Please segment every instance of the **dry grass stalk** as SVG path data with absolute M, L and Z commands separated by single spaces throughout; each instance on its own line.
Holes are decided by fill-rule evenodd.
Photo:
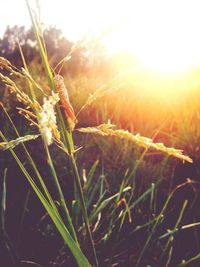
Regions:
M 8 60 L 3 57 L 0 57 L 0 67 L 1 69 L 5 69 L 11 73 L 9 74 L 13 74 L 20 77 L 24 77 L 23 76 L 18 69 L 11 64 Z
M 27 136 L 20 137 L 14 140 L 12 140 L 8 142 L 0 142 L 0 149 L 5 150 L 13 148 L 20 144 L 28 141 L 37 139 L 40 136 L 38 135 L 25 135 Z
M 33 102 L 29 97 L 28 95 L 18 88 L 14 81 L 9 78 L 10 77 L 4 76 L 1 72 L 0 74 L 0 80 L 2 80 L 6 86 L 10 89 L 11 93 L 15 93 L 17 98 L 19 102 L 21 102 L 27 106 L 28 107 L 33 107 Z
M 152 148 L 165 153 L 168 155 L 173 156 L 187 162 L 191 163 L 194 161 L 188 156 L 184 155 L 182 150 L 173 148 L 171 147 L 167 147 L 162 143 L 154 143 L 152 139 L 150 138 L 144 137 L 139 134 L 135 135 L 126 130 L 115 130 L 113 129 L 114 125 L 110 124 L 103 124 L 96 127 L 79 128 L 78 131 L 86 133 L 91 133 L 100 135 L 105 136 L 113 136 L 125 139 L 130 141 L 146 149 Z

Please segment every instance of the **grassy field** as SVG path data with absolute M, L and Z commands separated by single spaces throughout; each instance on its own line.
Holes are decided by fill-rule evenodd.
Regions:
M 137 73 L 126 69 L 118 70 L 106 80 L 91 72 L 89 76 L 81 73 L 72 78 L 64 72 L 63 76 L 53 70 L 49 62 L 45 44 L 39 25 L 28 5 L 29 12 L 41 62 L 41 66 L 28 65 L 19 44 L 19 49 L 23 63 L 23 69 L 17 68 L 4 57 L 0 57 L 1 113 L 0 171 L 1 175 L 0 244 L 0 261 L 7 266 L 84 267 L 94 266 L 105 267 L 117 266 L 122 267 L 200 266 L 199 228 L 200 224 L 199 203 L 199 151 L 200 131 L 199 125 L 200 115 L 198 90 L 194 89 L 182 95 L 167 95 L 146 89 L 146 85 L 139 83 Z M 73 57 L 73 48 L 69 55 Z M 63 62 L 57 63 L 60 68 Z M 66 61 L 71 57 L 67 56 Z

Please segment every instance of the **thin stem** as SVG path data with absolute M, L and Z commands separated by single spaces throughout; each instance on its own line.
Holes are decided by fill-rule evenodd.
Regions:
M 48 148 L 47 144 L 46 144 L 45 140 L 43 140 L 45 148 L 47 155 L 48 161 L 51 171 L 53 175 L 53 179 L 56 187 L 62 210 L 66 225 L 69 227 L 69 231 L 72 236 L 78 245 L 78 242 L 76 234 L 66 205 L 65 202 L 64 197 L 62 193 L 54 167 L 51 158 Z M 61 219 L 55 204 L 44 182 L 42 177 L 37 168 L 32 158 L 25 145 L 22 142 L 22 145 L 24 149 L 29 161 L 35 172 L 41 185 L 44 192 L 50 204 L 60 218 Z M 19 136 L 20 136 L 18 131 L 9 115 L 2 105 L 4 111 L 10 122 L 18 137 Z M 35 112 L 37 113 L 36 109 Z
M 165 248 L 163 253 L 165 253 L 167 250 L 170 244 L 173 240 L 173 234 L 177 231 L 175 230 L 179 228 L 178 227 L 182 218 L 183 214 L 188 202 L 188 200 L 185 200 L 180 212 L 179 216 L 175 225 L 174 228 L 173 228 L 171 233 L 166 244 Z
M 40 173 L 34 161 L 26 147 L 24 143 L 21 144 L 26 154 L 30 164 L 33 168 L 36 174 L 42 188 L 49 202 L 53 208 L 57 213 L 58 217 L 59 215 L 59 214 L 55 204 L 48 190 Z M 7 117 L 15 132 L 18 137 L 20 137 L 19 133 L 12 120 L 10 116 L 5 109 L 2 104 L 2 107 Z
M 21 170 L 27 179 L 29 183 L 38 197 L 54 223 L 65 242 L 68 246 L 75 258 L 77 262 L 79 267 L 91 267 L 91 266 L 87 259 L 79 247 L 70 234 L 68 230 L 61 219 L 60 220 L 60 216 L 58 217 L 56 212 L 55 211 L 51 206 L 36 184 L 35 183 L 33 179 L 27 171 L 22 163 L 12 148 L 9 149 L 9 150 L 19 166 Z M 0 130 L 0 135 L 5 142 L 7 142 L 6 138 L 5 137 L 1 131 Z
M 54 167 L 51 157 L 50 153 L 49 152 L 48 146 L 45 140 L 43 140 L 44 142 L 44 147 L 47 155 L 47 159 L 52 175 L 54 183 L 59 199 L 63 216 L 63 220 L 64 220 L 69 229 L 69 231 L 72 236 L 77 244 L 79 245 L 74 227 L 73 226 L 69 212 L 65 202 L 64 196 L 58 180 L 57 174 Z
M 184 267 L 188 265 L 189 264 L 190 264 L 195 261 L 199 259 L 200 257 L 200 253 L 197 254 L 191 258 L 187 260 L 182 260 L 182 261 L 179 265 L 178 267 Z M 192 266 L 191 264 L 190 266 Z
M 76 187 L 79 197 L 81 207 L 83 215 L 83 217 L 86 228 L 91 245 L 91 247 L 93 254 L 96 266 L 97 267 L 99 266 L 97 258 L 96 251 L 94 245 L 92 234 L 90 228 L 88 216 L 87 211 L 83 194 L 82 187 L 80 182 L 80 178 L 75 160 L 74 155 L 73 153 L 69 156 L 70 162 L 73 173 L 75 179 Z
M 79 196 L 84 220 L 90 241 L 96 264 L 97 267 L 98 267 L 98 263 L 96 253 L 93 242 L 92 235 L 90 230 L 88 217 L 87 212 L 85 205 L 80 179 L 77 168 L 73 153 L 74 153 L 74 149 L 73 140 L 70 131 L 66 131 L 66 127 L 62 117 L 61 110 L 57 107 L 58 115 L 58 121 L 60 128 L 62 137 L 67 149 L 69 153 L 69 158 L 74 176 L 77 189 Z M 48 60 L 44 44 L 41 37 L 38 32 L 38 25 L 33 15 L 29 5 L 28 0 L 26 0 L 27 5 L 31 20 L 36 39 L 38 44 L 40 53 L 45 71 L 51 90 L 55 91 L 56 87 Z M 69 225 L 73 233 L 73 227 L 64 199 L 58 180 L 50 155 L 47 144 L 45 142 L 45 148 L 47 155 L 48 162 L 53 176 L 56 189 L 60 199 L 61 206 L 66 217 L 68 218 Z
M 163 215 L 171 199 L 176 191 L 177 190 L 182 187 L 190 183 L 190 181 L 187 181 L 175 187 L 172 192 L 171 192 L 166 200 L 166 201 L 161 211 L 155 219 L 155 223 L 152 228 L 151 232 L 148 237 L 140 254 L 138 260 L 136 264 L 136 267 L 139 267 L 142 259 L 144 255 L 144 254 L 149 246 L 151 240 L 159 224 L 163 219 L 164 215 Z
M 62 128 L 63 132 L 64 136 L 65 136 L 64 141 L 66 146 L 69 153 L 68 155 L 73 175 L 75 182 L 75 188 L 77 192 L 79 199 L 80 203 L 86 230 L 88 234 L 89 239 L 92 251 L 96 266 L 97 267 L 99 266 L 96 252 L 93 240 L 92 234 L 90 229 L 89 220 L 86 207 L 82 188 L 78 171 L 76 163 L 74 156 L 74 146 L 73 142 L 72 133 L 67 131 L 64 131 Z M 63 129 L 64 126 L 64 122 L 62 116 L 61 118 L 61 125 Z

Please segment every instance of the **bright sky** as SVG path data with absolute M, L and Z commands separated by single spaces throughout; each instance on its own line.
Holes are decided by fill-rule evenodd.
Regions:
M 170 72 L 183 71 L 186 69 L 200 64 L 200 0 L 40 0 L 41 14 L 41 19 L 46 25 L 51 24 L 61 28 L 69 40 L 77 40 L 87 32 L 98 35 L 102 31 L 111 28 L 116 28 L 105 40 L 107 46 L 111 51 L 128 50 L 137 55 L 145 64 L 151 68 L 161 72 Z M 26 7 L 25 0 L 0 0 L 1 12 L 0 35 L 4 32 L 6 25 L 30 25 L 30 19 Z M 35 0 L 30 0 L 31 5 L 35 7 Z
M 69 35 L 69 38 L 76 39 L 80 38 L 83 34 L 89 31 L 92 32 L 96 32 L 112 25 L 116 22 L 122 21 L 125 16 L 121 11 L 125 3 L 131 2 L 126 0 L 125 1 L 105 0 L 40 0 L 39 2 L 41 9 L 41 20 L 46 24 L 50 24 L 55 25 L 60 28 L 64 31 L 66 35 Z M 0 34 L 2 35 L 7 25 L 13 25 L 17 24 L 22 25 L 30 25 L 30 19 L 26 7 L 25 0 L 0 0 L 1 8 L 1 13 Z M 33 0 L 30 0 L 31 6 L 34 7 L 37 1 Z

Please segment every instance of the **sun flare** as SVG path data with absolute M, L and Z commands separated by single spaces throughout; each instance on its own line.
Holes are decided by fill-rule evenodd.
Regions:
M 159 0 L 147 1 L 142 1 L 132 1 L 124 10 L 126 14 L 123 26 L 122 26 L 107 38 L 106 43 L 107 46 L 110 51 L 116 51 L 125 50 L 130 52 L 140 59 L 146 67 L 153 71 L 163 74 L 171 74 L 183 72 L 190 70 L 196 67 L 200 64 L 200 36 L 199 32 L 200 22 L 198 11 L 200 8 L 200 1 L 181 1 L 177 0 L 171 1 L 157 1 Z
M 50 23 L 56 25 L 63 30 L 66 36 L 75 41 L 82 37 L 85 33 L 89 33 L 95 36 L 107 29 L 113 28 L 113 30 L 105 37 L 103 41 L 110 53 L 114 53 L 118 51 L 129 51 L 143 62 L 144 66 L 153 71 L 163 74 L 171 74 L 184 72 L 192 69 L 200 65 L 200 36 L 199 32 L 200 26 L 200 15 L 199 17 L 200 4 L 200 0 L 139 0 L 121 0 L 117 1 L 113 0 L 83 0 L 85 1 L 78 0 L 70 1 L 58 0 L 57 12 L 55 12 L 55 5 L 54 1 L 48 1 L 48 9 L 44 8 L 48 0 L 44 0 L 40 2 L 42 9 L 42 17 L 45 23 Z
M 86 33 L 90 33 L 95 36 L 102 31 L 112 27 L 114 25 L 118 25 L 114 29 L 105 39 L 104 43 L 110 53 L 124 50 L 130 52 L 140 59 L 146 67 L 153 71 L 164 74 L 171 74 L 183 72 L 193 69 L 200 65 L 200 36 L 199 32 L 200 26 L 200 15 L 199 17 L 200 4 L 199 0 L 122 0 L 83 0 L 66 1 L 64 0 L 50 1 L 46 0 L 38 1 L 30 0 L 31 4 L 39 3 L 40 7 L 42 22 L 46 25 L 54 25 L 62 30 L 66 37 L 73 41 L 77 41 Z M 22 15 L 24 12 L 23 5 L 19 8 L 21 12 L 15 12 L 9 18 L 11 24 L 23 23 L 22 18 L 24 19 L 24 23 L 28 23 L 28 18 Z M 20 5 L 19 1 L 12 1 L 13 11 Z M 7 21 L 6 11 L 2 16 L 2 23 Z M 11 1 L 5 1 L 4 5 L 11 3 Z
M 96 37 L 103 36 L 101 40 L 111 55 L 119 52 L 123 52 L 131 54 L 131 58 L 135 59 L 137 69 L 134 75 L 137 75 L 137 85 L 147 88 L 155 94 L 164 92 L 170 96 L 179 96 L 181 92 L 186 92 L 200 85 L 200 79 L 198 73 L 200 66 L 200 15 L 199 17 L 200 4 L 200 0 L 139 0 L 141 1 L 133 0 L 100 0 L 76 0 L 72 1 L 58 0 L 57 12 L 55 12 L 55 5 L 54 1 L 48 1 L 48 9 L 46 8 L 47 0 L 40 1 L 41 7 L 41 14 L 44 24 L 52 24 L 62 29 L 65 36 L 71 40 L 76 42 L 86 33 L 96 40 Z

